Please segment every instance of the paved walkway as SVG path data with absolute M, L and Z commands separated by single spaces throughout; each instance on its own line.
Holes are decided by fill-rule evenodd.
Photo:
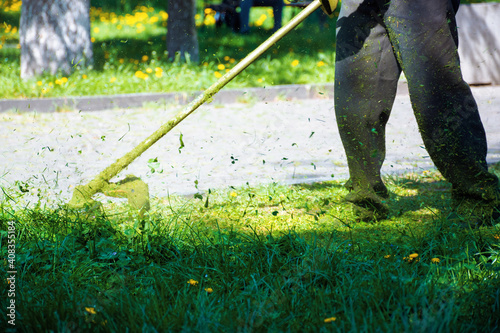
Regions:
M 247 182 L 251 186 L 272 182 L 289 183 L 313 182 L 332 179 L 345 180 L 348 175 L 345 156 L 336 127 L 332 99 L 305 99 L 305 100 L 223 104 L 214 103 L 203 106 L 132 163 L 118 178 L 134 173 L 149 184 L 152 197 L 162 197 L 171 194 L 191 194 L 209 189 L 244 186 Z M 87 182 L 118 158 L 135 146 L 180 110 L 171 106 L 166 109 L 116 109 L 108 111 L 52 113 L 0 113 L 0 186 L 13 185 L 17 180 L 29 186 L 32 200 L 40 188 L 42 196 L 54 201 L 68 200 L 75 185 Z M 433 166 L 424 148 L 414 120 L 408 95 L 401 94 L 397 97 L 387 131 L 387 157 L 383 170 L 385 174 L 407 171 L 419 171 Z M 500 86 L 473 88 L 487 133 L 489 145 L 488 162 L 500 162 Z M 156 158 L 160 165 L 151 165 L 148 161 Z M 185 147 L 181 148 L 180 134 Z M 152 172 L 150 166 L 157 170 Z

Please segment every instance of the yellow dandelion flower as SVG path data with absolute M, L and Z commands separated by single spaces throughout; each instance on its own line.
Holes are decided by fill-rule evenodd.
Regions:
M 330 318 L 325 318 L 324 321 L 326 323 L 328 323 L 336 321 L 336 317 L 328 317 Z
M 257 81 L 260 83 L 264 82 L 263 81 L 262 77 L 261 79 L 260 77 Z
M 116 77 L 112 77 L 109 82 L 112 83 L 116 81 L 117 80 Z
M 409 257 L 410 259 L 414 259 L 418 257 L 418 253 L 412 253 L 414 254 L 410 254 Z
M 87 75 L 85 74 L 83 74 L 82 77 L 82 79 L 87 79 Z
M 189 279 L 187 282 L 187 284 L 189 284 L 193 286 L 199 285 L 198 284 L 199 282 L 193 279 Z
M 213 289 L 211 288 L 206 288 L 204 289 L 208 294 L 209 292 L 209 294 L 213 292 Z
M 232 65 L 236 60 L 234 58 L 230 58 L 232 59 L 229 59 L 229 61 Z
M 439 263 L 440 261 L 440 259 L 438 258 L 432 258 L 431 261 L 433 263 Z
M 141 71 L 136 71 L 135 76 L 141 79 L 146 80 L 148 79 L 148 75 L 146 74 Z
M 86 311 L 91 314 L 95 314 L 93 315 L 97 314 L 97 310 L 96 312 L 95 308 L 91 307 L 85 307 L 85 311 Z
M 230 194 L 231 197 L 236 197 L 239 195 L 235 192 L 233 190 Z
M 60 85 L 62 85 L 62 81 L 60 79 L 56 79 L 55 82 L 55 84 Z
M 100 29 L 97 27 L 96 26 L 93 30 L 93 32 L 97 34 L 98 32 L 99 34 Z
M 66 77 L 62 77 L 61 80 L 62 83 L 66 83 L 68 80 L 68 78 Z
M 320 60 L 317 64 L 318 67 L 321 67 L 326 65 L 325 62 L 321 61 Z
M 230 60 L 230 57 L 229 56 L 225 56 L 224 59 L 226 62 Z
M 291 66 L 294 67 L 298 66 L 299 64 L 299 60 L 296 59 L 292 61 Z
M 216 71 L 217 72 L 214 72 L 215 77 L 218 78 L 222 77 L 222 74 L 220 72 Z
M 122 58 L 120 58 L 119 61 L 120 64 L 123 64 L 125 60 Z
M 217 66 L 218 70 L 224 70 L 225 69 L 225 65 L 224 64 L 220 64 Z
M 94 43 L 96 42 L 94 41 L 96 41 L 94 37 L 91 37 L 91 42 Z
M 42 81 L 37 81 L 37 85 L 40 86 L 43 84 Z
M 146 71 L 147 73 L 151 73 L 154 71 L 150 68 L 147 68 Z
M 388 259 L 392 256 L 390 255 L 385 255 L 384 258 L 386 259 Z
M 141 59 L 144 63 L 145 62 L 150 58 L 146 55 L 143 55 Z
M 120 24 L 119 24 L 115 27 L 119 30 L 120 30 L 124 27 Z

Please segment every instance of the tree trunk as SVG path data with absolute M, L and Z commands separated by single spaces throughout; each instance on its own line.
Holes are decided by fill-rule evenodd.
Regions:
M 185 59 L 187 53 L 189 57 L 192 62 L 199 62 L 199 50 L 197 36 L 195 19 L 196 7 L 196 0 L 168 0 L 168 6 L 167 37 L 167 51 L 171 60 L 175 59 L 178 53 L 181 59 Z
M 70 74 L 75 67 L 90 65 L 92 61 L 92 46 L 90 36 L 90 19 L 89 14 L 90 0 L 23 0 L 21 11 L 20 28 L 21 62 L 21 78 L 29 78 L 46 72 L 54 74 L 60 71 L 65 74 Z

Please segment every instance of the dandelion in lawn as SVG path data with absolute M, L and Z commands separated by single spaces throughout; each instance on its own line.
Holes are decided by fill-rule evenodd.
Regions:
M 291 66 L 294 67 L 298 66 L 299 64 L 299 60 L 296 59 L 292 61 Z
M 336 317 L 328 317 L 330 318 L 325 318 L 324 321 L 326 323 L 328 323 L 336 321 Z
M 239 195 L 234 191 L 233 190 L 230 194 L 231 197 L 236 197 Z
M 97 34 L 98 32 L 99 34 L 100 29 L 97 27 L 96 26 L 93 30 L 93 32 Z
M 225 60 L 226 62 L 230 60 L 230 57 L 229 56 L 225 56 L 224 58 L 224 62 Z
M 321 67 L 326 65 L 323 61 L 319 61 L 317 64 L 318 67 Z
M 267 19 L 267 15 L 264 14 L 263 13 L 255 23 L 256 26 L 262 26 L 266 19 Z
M 141 59 L 143 61 L 141 62 L 145 62 L 148 61 L 149 57 L 147 55 L 143 55 Z
M 412 253 L 414 254 L 410 254 L 409 257 L 410 259 L 414 259 L 418 257 L 418 253 Z
M 224 64 L 220 64 L 217 66 L 218 70 L 224 70 L 225 69 L 225 65 Z
M 120 58 L 119 61 L 120 64 L 123 64 L 125 60 L 122 58 Z
M 87 311 L 89 313 L 94 315 L 97 314 L 97 310 L 96 312 L 95 308 L 91 307 L 85 307 L 85 311 Z
M 439 263 L 440 261 L 440 259 L 438 258 L 432 258 L 431 261 L 433 263 Z
M 234 58 L 230 58 L 229 61 L 230 64 L 233 64 L 236 60 Z
M 96 42 L 94 41 L 96 41 L 94 37 L 91 37 L 91 42 L 94 43 Z
M 213 292 L 213 289 L 211 288 L 205 288 L 204 290 L 209 294 Z
M 384 258 L 386 259 L 388 259 L 392 256 L 390 255 L 385 255 Z
M 116 77 L 112 77 L 109 82 L 112 83 L 116 81 L 117 80 Z
M 148 75 L 146 74 L 141 71 L 136 71 L 135 76 L 141 79 L 146 80 L 148 79 Z
M 193 279 L 189 279 L 187 282 L 187 284 L 190 284 L 192 286 L 197 286 L 199 282 Z
M 220 72 L 216 71 L 217 72 L 214 72 L 215 77 L 218 78 L 222 77 L 222 74 Z
M 260 83 L 264 82 L 263 81 L 262 77 L 261 79 L 260 77 L 257 81 Z
M 156 67 L 155 70 L 155 76 L 159 78 L 161 78 L 163 74 L 163 72 L 162 68 L 158 67 Z
M 37 81 L 37 85 L 40 86 L 43 84 L 42 81 Z
M 150 68 L 148 68 L 147 67 L 146 72 L 150 74 L 151 73 L 154 71 Z
M 83 74 L 82 77 L 82 79 L 85 79 L 83 80 L 87 79 L 87 75 L 85 74 Z
M 500 240 L 500 234 L 496 234 L 498 235 L 494 235 L 494 238 L 498 240 Z

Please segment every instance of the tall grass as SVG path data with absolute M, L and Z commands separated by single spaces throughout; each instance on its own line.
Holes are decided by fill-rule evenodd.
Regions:
M 176 197 L 157 199 L 150 214 L 142 219 L 118 204 L 106 204 L 106 213 L 80 213 L 60 208 L 35 208 L 21 209 L 10 201 L 4 201 L 0 214 L 2 254 L 5 258 L 7 221 L 15 221 L 17 237 L 17 300 L 18 330 L 22 332 L 53 331 L 62 332 L 79 330 L 97 332 L 138 331 L 251 332 L 255 331 L 328 332 L 495 332 L 500 326 L 500 229 L 465 230 L 446 222 L 445 217 L 450 198 L 440 190 L 448 188 L 438 173 L 426 173 L 389 179 L 393 215 L 389 220 L 374 224 L 354 223 L 352 215 L 340 201 L 345 191 L 339 182 L 330 182 L 308 185 L 250 187 L 213 191 L 192 198 Z M 1 276 L 6 276 L 7 266 L 0 265 Z M 11 189 L 9 193 L 12 199 L 21 194 Z M 6 298 L 2 297 L 2 309 L 6 304 Z

